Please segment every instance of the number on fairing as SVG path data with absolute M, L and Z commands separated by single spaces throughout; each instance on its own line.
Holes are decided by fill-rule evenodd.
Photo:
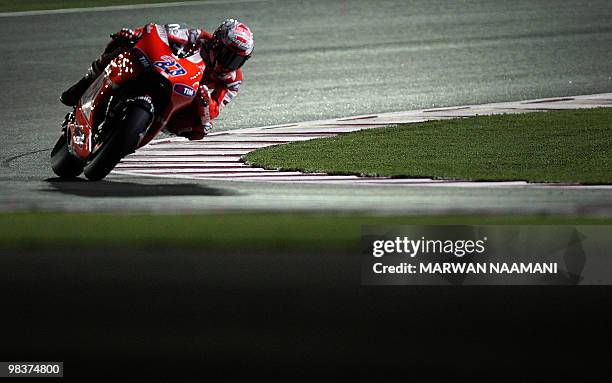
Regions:
M 164 72 L 168 73 L 172 77 L 184 75 L 186 71 L 179 63 L 170 56 L 162 56 L 163 61 L 157 61 L 153 64 L 157 67 L 161 68 Z

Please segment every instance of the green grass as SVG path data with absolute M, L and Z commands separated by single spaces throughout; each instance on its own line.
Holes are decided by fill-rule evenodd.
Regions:
M 159 246 L 168 245 L 193 246 L 206 248 L 257 249 L 287 249 L 320 250 L 357 249 L 360 244 L 361 225 L 368 224 L 411 225 L 444 224 L 612 224 L 612 218 L 595 218 L 533 215 L 525 216 L 424 216 L 386 216 L 272 213 L 260 214 L 207 214 L 195 215 L 161 214 L 39 213 L 0 213 L 0 247 L 46 246 L 137 245 Z
M 386 128 L 365 130 L 338 136 L 259 149 L 246 155 L 246 162 L 258 166 L 312 172 L 326 172 L 334 174 L 351 174 L 422 177 L 474 180 L 525 180 L 533 182 L 572 182 L 592 184 L 612 184 L 612 108 L 591 109 L 487 116 L 408 124 Z
M 30 0 L 12 1 L 0 0 L 0 12 L 11 12 L 18 11 L 41 10 L 58 9 L 69 8 L 81 8 L 118 5 L 169 2 L 184 1 L 182 0 Z

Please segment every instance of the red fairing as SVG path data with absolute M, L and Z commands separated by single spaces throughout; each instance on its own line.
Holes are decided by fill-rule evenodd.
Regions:
M 139 30 L 141 36 L 134 48 L 120 54 L 107 66 L 102 75 L 98 77 L 82 97 L 75 110 L 75 121 L 68 124 L 70 143 L 70 150 L 79 157 L 85 160 L 97 149 L 97 145 L 92 145 L 92 129 L 104 120 L 108 103 L 112 94 L 128 81 L 134 79 L 142 74 L 147 70 L 152 70 L 167 79 L 171 86 L 169 101 L 164 110 L 155 111 L 155 119 L 153 125 L 147 131 L 146 136 L 139 142 L 139 147 L 143 146 L 160 132 L 176 112 L 193 103 L 204 69 L 204 63 L 198 55 L 187 58 L 179 58 L 174 56 L 168 42 L 166 30 L 162 25 L 149 24 Z M 148 96 L 143 91 L 142 96 Z
M 72 138 L 71 142 L 73 152 L 83 159 L 87 159 L 90 155 L 97 150 L 100 144 L 92 145 L 92 130 L 94 126 L 101 123 L 104 119 L 106 111 L 106 106 L 114 90 L 130 80 L 141 74 L 143 70 L 142 66 L 134 56 L 132 52 L 124 52 L 110 62 L 103 74 L 99 76 L 82 97 L 75 111 L 75 119 L 76 123 L 73 128 L 69 123 L 68 128 Z M 84 140 L 77 137 L 79 132 L 85 135 L 85 139 L 86 145 L 78 145 L 79 142 Z
M 195 55 L 189 58 L 177 58 L 172 54 L 166 29 L 163 25 L 149 24 L 142 31 L 143 35 L 136 45 L 135 48 L 145 53 L 152 64 L 152 68 L 172 83 L 173 89 L 169 105 L 158 115 L 153 127 L 147 133 L 139 146 L 143 146 L 156 136 L 166 125 L 170 120 L 175 112 L 190 105 L 195 97 L 205 66 L 199 55 Z

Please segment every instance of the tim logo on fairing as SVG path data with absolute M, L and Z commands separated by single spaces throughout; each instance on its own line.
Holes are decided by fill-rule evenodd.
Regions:
M 179 94 L 188 97 L 194 97 L 196 93 L 196 91 L 192 88 L 186 85 L 178 83 L 180 84 L 174 84 L 174 91 Z

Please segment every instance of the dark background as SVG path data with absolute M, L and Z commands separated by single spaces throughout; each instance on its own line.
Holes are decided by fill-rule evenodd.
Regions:
M 264 252 L 140 247 L 134 248 L 107 247 L 98 249 L 60 248 L 3 249 L 0 259 L 0 299 L 3 303 L 1 359 L 8 361 L 64 361 L 65 378 L 101 376 L 197 377 L 284 374 L 300 377 L 311 375 L 322 377 L 356 374 L 381 378 L 398 374 L 409 380 L 423 374 L 429 381 L 442 378 L 534 381 L 556 377 L 605 380 L 610 354 L 609 287 L 467 287 L 361 286 L 359 257 L 351 253 Z

